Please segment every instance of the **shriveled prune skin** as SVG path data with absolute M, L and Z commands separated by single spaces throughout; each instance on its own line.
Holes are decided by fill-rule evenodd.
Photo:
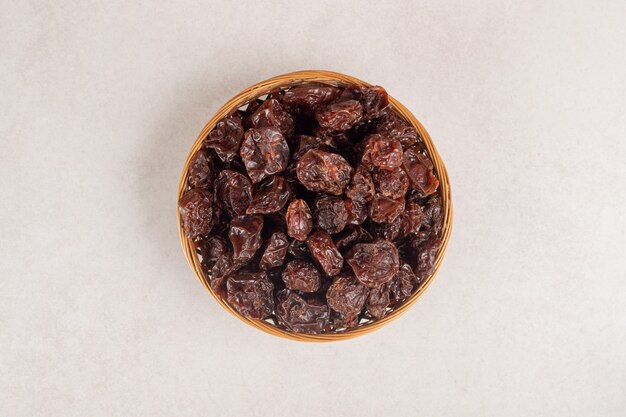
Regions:
M 221 207 L 232 217 L 234 217 L 245 214 L 248 207 L 252 199 L 252 186 L 249 179 L 244 175 L 238 172 L 230 170 L 224 170 L 220 172 L 215 184 L 215 197 L 217 205 Z
M 215 175 L 215 162 L 211 154 L 206 149 L 199 149 L 194 155 L 190 161 L 189 166 L 189 182 L 192 188 L 201 188 L 210 189 L 213 183 Z
M 295 259 L 303 259 L 308 258 L 309 254 L 307 246 L 305 241 L 301 241 L 294 238 L 291 242 L 288 248 L 288 255 Z
M 322 128 L 335 132 L 341 132 L 349 129 L 361 120 L 363 113 L 363 106 L 357 100 L 347 100 L 340 102 L 331 104 L 317 110 L 315 114 L 316 119 Z
M 295 146 L 295 150 L 292 154 L 292 160 L 296 161 L 309 150 L 313 149 L 317 149 L 329 152 L 333 151 L 334 145 L 331 139 L 326 137 L 322 137 L 303 135 L 297 135 L 292 137 L 292 142 Z
M 232 219 L 230 225 L 229 236 L 233 249 L 233 258 L 237 261 L 247 261 L 254 257 L 262 242 L 261 233 L 264 222 L 263 216 L 257 215 L 242 215 Z
M 348 318 L 352 318 L 358 316 L 366 302 L 369 291 L 367 287 L 360 282 L 352 274 L 342 274 L 333 281 L 326 294 L 327 301 L 330 308 Z
M 308 250 L 311 256 L 328 277 L 336 275 L 340 272 L 343 265 L 343 258 L 341 254 L 335 246 L 333 241 L 327 233 L 321 231 L 317 231 L 309 236 L 306 241 Z
M 273 284 L 268 278 L 266 272 L 240 272 L 228 278 L 227 283 L 227 300 L 239 313 L 248 318 L 260 320 L 264 319 L 270 315 L 274 309 Z
M 267 244 L 259 262 L 259 268 L 263 270 L 268 270 L 272 268 L 277 268 L 283 265 L 289 245 L 288 237 L 283 232 L 274 232 L 269 238 Z
M 363 243 L 355 244 L 347 257 L 347 261 L 354 272 L 358 280 L 368 287 L 375 287 L 383 284 L 392 279 L 399 269 L 399 256 L 398 251 L 394 244 L 387 240 L 379 240 L 372 243 Z
M 353 87 L 346 89 L 346 97 L 351 96 L 356 99 L 357 99 L 362 103 L 364 115 L 363 116 L 364 121 L 370 121 L 382 117 L 388 112 L 389 106 L 388 95 L 384 87 L 376 86 L 367 87 L 359 86 L 357 87 Z
M 363 202 L 367 202 L 373 199 L 375 192 L 375 186 L 371 174 L 363 165 L 359 164 L 348 188 L 346 191 L 346 196 L 355 201 Z
M 444 215 L 441 201 L 438 195 L 434 195 L 429 198 L 423 210 L 423 214 L 424 214 L 422 223 L 424 228 L 431 231 L 435 234 L 438 234 L 441 230 L 443 223 L 443 219 Z
M 211 289 L 217 294 L 223 297 L 226 297 L 226 282 L 227 278 L 242 267 L 244 263 L 243 261 L 234 260 L 233 257 L 232 251 L 229 251 L 218 257 L 209 274 Z
M 309 190 L 317 192 L 325 192 L 335 195 L 341 195 L 344 191 L 350 181 L 353 169 L 343 157 L 337 154 L 322 151 L 313 149 L 306 152 L 297 163 L 296 169 L 298 180 Z
M 389 289 L 387 285 L 383 285 L 370 289 L 369 295 L 366 304 L 366 308 L 369 313 L 372 317 L 376 319 L 380 319 L 384 317 L 386 313 L 386 310 L 390 303 L 390 294 Z
M 227 243 L 223 238 L 216 236 L 212 236 L 207 239 L 204 239 L 197 243 L 198 251 L 202 258 L 202 264 L 204 268 L 210 270 L 215 264 L 220 257 L 228 254 L 229 250 Z
M 273 127 L 279 130 L 284 135 L 291 135 L 294 130 L 294 119 L 283 107 L 279 101 L 274 98 L 269 98 L 251 115 L 250 122 L 254 128 L 269 127 Z
M 376 133 L 382 134 L 384 136 L 391 139 L 397 139 L 405 149 L 412 145 L 417 141 L 418 137 L 417 131 L 405 121 L 393 113 L 389 113 L 382 119 L 381 119 L 376 127 Z
M 409 297 L 412 293 L 417 282 L 417 278 L 409 264 L 404 263 L 400 268 L 398 272 L 386 286 L 389 288 L 390 303 L 395 304 Z
M 193 239 L 201 235 L 208 234 L 212 226 L 213 204 L 213 197 L 211 193 L 203 189 L 196 188 L 185 192 L 179 201 L 179 211 L 183 224 L 183 228 L 187 237 Z
M 429 158 L 414 148 L 409 148 L 404 152 L 402 165 L 410 180 L 411 186 L 421 191 L 422 195 L 426 196 L 432 194 L 437 190 L 439 183 L 433 172 L 433 165 Z
M 247 210 L 247 214 L 266 214 L 275 213 L 283 209 L 283 208 L 289 199 L 291 194 L 290 188 L 286 180 L 280 176 L 274 176 L 262 184 L 260 186 L 250 205 Z
M 204 142 L 205 146 L 214 150 L 220 159 L 225 162 L 232 161 L 238 153 L 243 139 L 244 131 L 241 118 L 235 114 L 218 122 L 213 130 L 208 135 Z
M 404 212 L 400 215 L 401 229 L 401 236 L 404 237 L 408 236 L 409 234 L 416 233 L 420 230 L 421 225 L 424 218 L 424 214 L 421 207 L 416 203 L 412 201 L 408 201 L 405 208 Z
M 320 289 L 322 282 L 322 278 L 318 270 L 312 263 L 301 260 L 293 260 L 288 263 L 286 268 L 282 273 L 282 278 L 287 288 L 293 290 L 298 290 L 304 292 L 314 292 Z
M 313 220 L 311 212 L 306 202 L 301 199 L 295 199 L 289 205 L 285 216 L 287 225 L 287 232 L 290 237 L 301 241 L 305 241 L 313 226 Z
M 384 169 L 394 169 L 400 167 L 403 161 L 403 151 L 401 143 L 396 139 L 390 139 L 378 134 L 371 134 L 365 140 L 364 145 L 365 145 L 363 153 L 362 162 L 365 167 L 378 167 Z
M 348 217 L 348 213 L 343 200 L 339 197 L 327 195 L 322 195 L 315 200 L 313 213 L 316 220 L 316 226 L 330 234 L 339 233 L 346 225 Z
M 372 202 L 371 202 L 369 214 L 372 221 L 380 223 L 391 223 L 403 212 L 405 205 L 404 199 L 401 197 L 397 199 L 386 197 L 380 194 L 376 194 Z
M 276 312 L 276 316 L 280 325 L 293 332 L 309 334 L 317 334 L 322 333 L 328 324 L 330 313 L 329 307 L 324 302 L 318 302 L 314 299 L 308 301 L 294 292 L 289 290 L 282 290 L 277 295 Z
M 401 218 L 403 216 L 398 216 L 393 222 L 389 223 L 377 223 L 373 222 L 369 225 L 371 233 L 375 238 L 379 238 L 391 241 L 396 241 L 401 235 L 401 225 L 402 227 Z
M 436 236 L 432 236 L 419 245 L 416 249 L 415 254 L 417 261 L 417 265 L 415 269 L 415 275 L 417 278 L 418 282 L 420 282 L 433 272 L 438 252 L 442 241 Z
M 356 243 L 369 243 L 373 241 L 373 237 L 371 236 L 369 232 L 362 227 L 358 226 L 354 227 L 349 227 L 344 230 L 341 234 L 336 237 L 334 241 L 337 248 L 343 253 L 347 251 Z
M 282 98 L 282 101 L 286 108 L 293 113 L 304 112 L 302 113 L 310 114 L 315 111 L 318 107 L 331 102 L 340 94 L 340 90 L 336 87 L 325 85 L 308 85 L 304 86 L 294 87 L 285 92 Z
M 352 225 L 359 225 L 363 223 L 366 219 L 368 214 L 368 208 L 366 203 L 355 201 L 349 198 L 344 201 L 345 208 L 347 213 L 347 224 Z
M 375 187 L 377 192 L 387 197 L 394 198 L 400 198 L 404 196 L 408 190 L 409 184 L 409 180 L 405 172 L 400 168 L 396 168 L 393 170 L 380 169 L 378 168 L 374 170 L 372 177 L 374 181 Z
M 269 176 L 283 171 L 287 166 L 289 158 L 289 147 L 283 135 L 275 128 L 266 127 L 262 128 L 252 128 L 247 130 L 244 135 L 244 140 L 240 149 L 240 154 L 246 168 L 248 175 L 253 183 L 257 183 Z

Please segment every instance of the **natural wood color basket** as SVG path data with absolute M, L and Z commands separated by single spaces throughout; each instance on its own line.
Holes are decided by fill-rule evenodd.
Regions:
M 411 297 L 388 313 L 383 319 L 360 324 L 354 328 L 335 333 L 313 335 L 292 333 L 265 321 L 252 320 L 242 316 L 227 303 L 213 292 L 203 271 L 192 240 L 186 237 L 183 230 L 180 217 L 177 210 L 178 223 L 181 242 L 188 261 L 201 283 L 223 308 L 246 323 L 267 333 L 296 341 L 319 342 L 337 341 L 352 338 L 371 332 L 384 326 L 404 313 L 421 297 L 433 280 L 442 262 L 449 241 L 452 223 L 452 206 L 449 179 L 444 165 L 427 131 L 412 113 L 390 95 L 389 100 L 397 112 L 416 128 L 433 163 L 440 185 L 439 192 L 442 197 L 444 216 L 442 235 L 442 242 L 433 273 L 425 279 L 421 286 Z M 218 121 L 255 99 L 278 89 L 309 82 L 320 82 L 339 86 L 356 85 L 370 86 L 372 85 L 351 76 L 329 71 L 310 70 L 295 72 L 278 76 L 256 84 L 246 89 L 223 105 L 204 127 L 192 147 L 184 166 L 178 192 L 178 199 L 188 188 L 188 170 L 191 157 L 201 148 L 203 141 Z

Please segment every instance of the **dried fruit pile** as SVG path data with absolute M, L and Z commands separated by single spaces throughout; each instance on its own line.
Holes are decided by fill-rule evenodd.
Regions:
M 189 188 L 178 202 L 185 234 L 194 241 L 213 290 L 244 316 L 259 320 L 271 318 L 288 331 L 317 334 L 355 327 L 361 319 L 374 320 L 384 317 L 389 308 L 408 298 L 432 271 L 441 240 L 443 210 L 437 190 L 439 184 L 417 131 L 394 112 L 382 87 L 356 87 L 340 88 L 323 84 L 305 84 L 270 94 L 264 101 L 258 100 L 219 122 L 206 138 L 202 148 L 193 156 L 189 166 Z

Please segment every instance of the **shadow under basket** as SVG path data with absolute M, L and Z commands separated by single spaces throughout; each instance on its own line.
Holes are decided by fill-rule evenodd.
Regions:
M 244 322 L 260 330 L 273 335 L 297 341 L 318 342 L 327 342 L 349 339 L 371 332 L 384 326 L 404 313 L 421 297 L 433 280 L 442 262 L 450 237 L 453 213 L 449 180 L 444 164 L 435 147 L 427 131 L 412 113 L 393 97 L 389 96 L 389 101 L 395 111 L 417 130 L 423 142 L 424 147 L 433 164 L 436 175 L 440 182 L 438 193 L 441 197 L 444 215 L 440 247 L 433 272 L 425 278 L 417 290 L 403 302 L 389 309 L 384 318 L 376 320 L 361 319 L 357 327 L 323 334 L 308 334 L 294 333 L 279 327 L 274 318 L 262 321 L 249 319 L 241 315 L 224 300 L 213 292 L 210 286 L 208 277 L 204 273 L 193 241 L 185 236 L 180 216 L 177 209 L 177 217 L 181 242 L 187 259 L 199 280 L 207 290 L 223 308 Z M 350 76 L 328 71 L 309 70 L 290 73 L 278 76 L 256 84 L 246 89 L 223 105 L 204 127 L 192 147 L 184 166 L 178 192 L 178 200 L 188 188 L 188 169 L 191 158 L 201 147 L 203 141 L 218 121 L 242 108 L 251 102 L 272 92 L 305 83 L 317 82 L 344 87 L 353 85 L 370 87 L 370 84 Z

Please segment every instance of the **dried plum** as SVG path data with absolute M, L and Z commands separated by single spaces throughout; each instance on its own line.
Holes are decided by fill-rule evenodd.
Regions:
M 248 175 L 253 183 L 257 183 L 269 176 L 283 171 L 287 166 L 289 158 L 289 147 L 283 135 L 277 129 L 268 127 L 262 128 L 252 128 L 247 130 L 244 135 L 244 140 L 240 149 L 240 154 L 246 168 Z
M 244 131 L 241 119 L 238 115 L 234 115 L 218 122 L 213 130 L 208 135 L 204 142 L 205 146 L 214 150 L 220 159 L 225 162 L 231 161 L 237 156 L 243 139 Z
M 315 334 L 322 333 L 328 324 L 330 313 L 329 308 L 324 301 L 314 298 L 308 301 L 294 292 L 289 290 L 282 290 L 277 294 L 276 301 L 276 316 L 280 324 L 290 331 L 298 333 Z
M 288 263 L 286 268 L 282 273 L 282 278 L 287 288 L 304 292 L 315 292 L 321 287 L 322 279 L 320 274 L 316 267 L 312 263 L 301 260 L 293 260 Z
M 257 215 L 242 215 L 232 219 L 230 225 L 229 236 L 233 249 L 233 258 L 238 261 L 245 261 L 250 260 L 261 246 L 261 232 L 264 222 L 263 216 Z
M 290 196 L 290 189 L 286 180 L 282 177 L 278 176 L 274 176 L 259 186 L 259 188 L 250 205 L 247 210 L 247 214 L 268 214 L 277 212 L 283 209 Z
M 227 300 L 239 313 L 248 318 L 261 320 L 271 315 L 274 309 L 274 305 L 273 290 L 274 286 L 267 276 L 266 272 L 240 272 L 228 278 L 227 283 Z
M 313 226 L 313 221 L 311 212 L 306 202 L 301 199 L 295 199 L 290 204 L 287 210 L 286 215 L 287 233 L 293 238 L 301 241 L 305 241 Z
M 297 176 L 300 182 L 309 190 L 319 192 L 325 192 L 335 195 L 341 195 L 349 183 L 353 170 L 346 160 L 341 156 L 337 154 L 322 151 L 315 149 L 307 151 L 297 162 Z
M 215 175 L 215 162 L 211 154 L 206 149 L 200 149 L 193 156 L 189 163 L 189 182 L 192 188 L 204 188 L 209 189 L 212 185 Z
M 222 170 L 216 180 L 215 189 L 215 194 L 216 204 L 223 208 L 231 217 L 234 217 L 245 214 L 248 207 L 252 199 L 252 187 L 249 179 L 241 173 L 230 170 Z
M 183 224 L 183 228 L 187 237 L 193 239 L 201 235 L 208 234 L 212 226 L 213 205 L 213 197 L 210 192 L 202 189 L 191 189 L 184 194 L 179 201 L 179 209 Z
M 429 158 L 415 149 L 411 148 L 405 151 L 403 157 L 403 167 L 409 178 L 412 187 L 420 190 L 424 196 L 434 193 L 438 187 L 439 183 L 433 172 L 433 165 Z
M 289 135 L 293 133 L 294 129 L 294 119 L 283 107 L 279 101 L 273 98 L 269 98 L 251 115 L 250 122 L 254 128 L 269 127 L 273 127 L 279 130 L 284 135 Z
M 266 270 L 273 268 L 277 268 L 282 266 L 289 246 L 289 242 L 287 236 L 281 232 L 275 232 L 270 237 L 259 262 L 259 269 Z
M 357 100 L 348 100 L 331 104 L 316 111 L 315 116 L 320 126 L 325 129 L 336 132 L 346 131 L 360 121 L 363 115 L 363 107 Z
M 326 275 L 331 276 L 337 275 L 340 272 L 343 265 L 343 258 L 341 254 L 335 246 L 330 236 L 326 232 L 318 231 L 309 236 L 306 242 L 309 253 Z
M 327 195 L 321 195 L 315 200 L 313 212 L 317 227 L 331 234 L 339 233 L 346 225 L 348 218 L 348 213 L 345 205 L 342 199 L 339 197 Z
M 359 281 L 369 287 L 375 287 L 389 281 L 399 271 L 399 257 L 398 250 L 392 242 L 385 240 L 379 240 L 373 243 L 362 243 L 356 244 L 347 256 L 347 262 L 351 267 Z
M 329 288 L 326 294 L 327 301 L 330 308 L 348 318 L 356 318 L 361 311 L 366 301 L 369 292 L 368 288 L 356 279 L 355 276 L 348 274 L 343 274 L 335 278 L 335 279 Z

